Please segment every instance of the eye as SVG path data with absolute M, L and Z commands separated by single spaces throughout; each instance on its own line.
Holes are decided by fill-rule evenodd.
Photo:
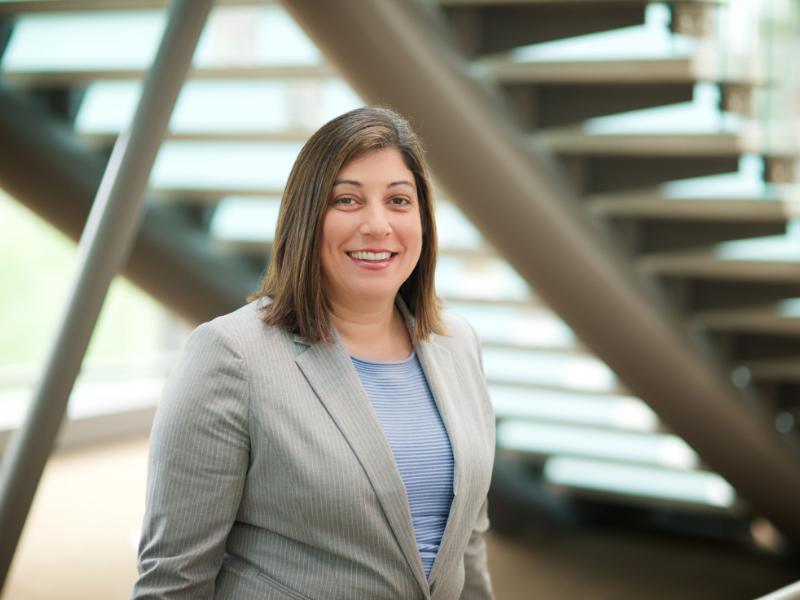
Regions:
M 395 197 L 390 200 L 390 204 L 394 206 L 404 206 L 409 205 L 412 203 L 407 198 L 399 197 Z
M 358 203 L 353 197 L 344 197 L 336 198 L 332 204 L 339 206 L 348 207 L 354 206 Z

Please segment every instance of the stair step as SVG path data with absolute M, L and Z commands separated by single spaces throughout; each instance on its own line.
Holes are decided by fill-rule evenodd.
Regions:
M 719 82 L 719 67 L 709 56 L 696 56 L 647 60 L 599 60 L 527 62 L 515 59 L 507 54 L 483 57 L 474 63 L 477 71 L 484 73 L 495 81 L 506 84 L 516 83 L 537 84 L 580 84 L 595 83 L 599 84 L 646 83 L 692 83 L 700 81 Z M 747 85 L 756 85 L 760 81 L 753 76 L 752 71 L 743 65 L 738 70 L 726 73 L 726 82 Z
M 612 226 L 617 232 L 621 242 L 631 255 L 636 255 L 678 251 L 688 249 L 704 248 L 714 244 L 739 241 L 746 238 L 754 238 L 760 236 L 783 235 L 787 229 L 787 222 L 785 218 L 779 221 L 751 221 L 737 220 L 729 221 L 720 216 L 706 220 L 671 218 L 626 218 L 614 217 L 610 219 Z
M 785 222 L 793 212 L 792 205 L 785 200 L 767 199 L 763 200 L 757 199 L 748 200 L 736 199 L 665 199 L 654 192 L 649 196 L 642 195 L 613 198 L 594 198 L 585 203 L 587 210 L 594 214 L 615 218 L 662 219 L 666 220 L 707 221 L 715 220 L 734 222 Z
M 657 189 L 595 196 L 586 201 L 585 206 L 590 213 L 607 218 L 613 223 L 624 245 L 630 254 L 652 253 L 710 246 L 719 242 L 786 234 L 786 225 L 792 214 L 793 204 L 779 199 L 701 198 L 667 198 Z
M 691 101 L 696 83 L 692 81 L 680 82 L 608 83 L 604 82 L 584 83 L 569 82 L 555 83 L 507 83 L 503 85 L 522 127 L 529 132 L 544 128 L 555 127 L 579 123 L 587 119 Z M 736 112 L 746 113 L 751 107 L 749 87 L 736 86 L 736 97 L 733 92 L 725 94 L 728 103 L 737 107 Z
M 244 185 L 238 186 L 234 184 L 224 187 L 220 186 L 192 187 L 179 185 L 165 186 L 151 186 L 151 198 L 153 202 L 168 204 L 195 205 L 195 204 L 214 205 L 230 195 L 251 197 L 255 198 L 265 196 L 281 196 L 283 192 L 283 184 L 282 182 L 271 187 L 267 185 L 260 186 Z
M 649 134 L 590 134 L 579 126 L 540 131 L 532 138 L 534 142 L 558 154 L 581 155 L 654 156 L 675 157 L 700 156 L 738 156 L 744 153 L 759 153 L 764 142 L 756 132 L 736 133 L 680 134 L 659 133 Z
M 701 326 L 713 331 L 791 336 L 800 336 L 800 299 L 794 298 L 768 304 L 735 308 L 700 311 L 693 313 L 690 318 L 690 323 Z
M 506 2 L 491 1 L 471 2 L 441 0 L 439 4 L 449 19 L 450 25 L 462 52 L 469 57 L 502 51 L 517 47 L 639 25 L 645 22 L 646 2 L 639 0 L 630 0 L 612 3 L 591 1 L 550 2 L 513 0 Z
M 21 89 L 40 88 L 57 88 L 103 80 L 141 80 L 147 71 L 139 67 L 129 69 L 97 69 L 75 70 L 0 70 L 4 80 L 13 86 Z M 319 65 L 230 67 L 193 67 L 186 76 L 188 80 L 290 79 L 337 77 L 338 73 L 330 66 L 326 64 Z
M 797 384 L 800 383 L 800 357 L 793 357 L 789 358 L 784 358 L 746 361 L 742 364 L 750 371 L 752 378 L 759 381 Z
M 725 260 L 708 250 L 698 250 L 640 256 L 634 263 L 640 273 L 672 277 L 732 280 L 754 283 L 762 282 L 779 283 L 800 283 L 800 251 L 795 260 Z
M 306 142 L 314 132 L 307 131 L 291 131 L 269 132 L 253 131 L 249 132 L 168 132 L 165 139 L 172 141 L 195 142 Z M 117 138 L 117 134 L 81 134 L 77 136 L 89 147 L 93 149 L 109 148 L 114 144 Z

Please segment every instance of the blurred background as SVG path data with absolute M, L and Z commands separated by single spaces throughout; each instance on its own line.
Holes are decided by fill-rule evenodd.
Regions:
M 165 379 L 193 327 L 242 304 L 268 264 L 282 187 L 305 138 L 329 119 L 368 102 L 383 101 L 412 118 L 429 147 L 438 193 L 436 211 L 440 248 L 436 288 L 450 309 L 469 320 L 483 339 L 484 367 L 496 413 L 498 453 L 491 494 L 490 563 L 498 599 L 756 598 L 799 579 L 800 514 L 775 509 L 768 498 L 791 493 L 800 477 L 796 420 L 800 419 L 800 236 L 798 174 L 800 0 L 752 0 L 648 2 L 640 0 L 393 0 L 364 2 L 364 23 L 334 33 L 375 47 L 375 57 L 352 58 L 298 1 L 223 0 L 211 11 L 150 177 L 142 230 L 127 270 L 111 286 L 2 596 L 3 600 L 51 598 L 127 598 L 135 575 L 135 550 L 144 507 L 147 436 Z M 0 449 L 22 420 L 69 292 L 76 261 L 76 243 L 115 140 L 129 125 L 168 18 L 165 0 L 1 0 L 0 10 L 0 177 Z M 673 329 L 721 384 L 733 408 L 668 394 L 654 371 L 625 381 L 617 348 L 652 335 L 609 312 L 613 334 L 598 342 L 590 319 L 568 302 L 570 288 L 604 302 L 606 288 L 585 289 L 557 244 L 531 254 L 542 223 L 530 222 L 530 236 L 504 236 L 492 213 L 514 214 L 515 205 L 498 182 L 496 198 L 474 199 L 446 158 L 502 142 L 530 157 L 530 174 L 561 192 L 518 201 L 558 206 L 587 229 L 585 257 L 608 254 L 631 281 L 606 281 L 610 288 L 631 286 Z M 414 77 L 380 61 L 382 21 L 367 21 L 372 5 L 386 7 L 387 20 L 400 14 L 423 64 L 450 70 L 461 88 L 442 90 L 413 86 Z M 495 126 L 465 145 L 428 123 L 455 92 L 466 102 L 490 104 Z M 724 460 L 732 446 L 744 451 L 761 439 L 797 469 L 786 479 L 768 462 Z M 728 409 L 742 415 L 748 438 L 725 437 Z M 187 302 L 170 292 L 191 279 L 202 293 Z M 423 99 L 432 112 L 409 110 L 412 95 Z M 468 111 L 453 105 L 453 123 Z

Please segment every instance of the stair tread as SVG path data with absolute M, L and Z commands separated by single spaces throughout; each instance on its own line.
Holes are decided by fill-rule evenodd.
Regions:
M 710 330 L 773 335 L 800 336 L 800 299 L 791 299 L 773 303 L 733 308 L 706 310 L 693 313 L 690 317 L 690 322 L 694 325 L 698 325 Z
M 786 282 L 793 283 L 800 282 L 800 252 L 795 259 L 771 260 L 767 258 L 746 260 L 721 258 L 711 249 L 696 250 L 651 254 L 638 257 L 635 261 L 636 270 L 644 274 L 650 274 L 699 278 L 747 281 L 755 283 L 762 282 Z
M 475 69 L 484 72 L 493 79 L 502 83 L 552 84 L 557 83 L 608 83 L 682 83 L 704 81 L 721 81 L 718 67 L 713 60 L 705 56 L 628 60 L 540 61 L 523 62 L 515 60 L 508 54 L 484 56 L 474 63 Z M 740 64 L 738 69 L 728 71 L 723 81 L 745 85 L 758 85 L 763 82 L 753 74 L 753 70 Z
M 168 132 L 164 139 L 174 141 L 209 142 L 281 142 L 285 141 L 296 142 L 306 142 L 314 133 L 306 130 L 287 130 L 283 131 L 216 131 L 198 132 L 186 131 Z M 100 147 L 112 145 L 119 135 L 112 133 L 81 133 L 77 136 L 91 147 Z
M 785 221 L 791 216 L 792 204 L 786 201 L 777 199 L 669 199 L 661 197 L 655 192 L 649 197 L 644 196 L 624 198 L 602 198 L 590 199 L 586 204 L 587 209 L 594 214 L 620 218 L 664 219 L 711 221 Z
M 748 368 L 752 377 L 757 380 L 766 381 L 789 382 L 796 383 L 800 382 L 800 357 L 787 357 L 785 358 L 779 358 L 763 359 L 743 361 L 742 364 Z
M 741 132 L 731 133 L 589 133 L 581 126 L 560 127 L 542 131 L 531 137 L 533 143 L 557 153 L 572 154 L 606 155 L 693 156 L 736 156 L 746 153 L 760 153 L 763 143 L 755 128 L 748 128 Z M 778 143 L 772 145 L 771 155 L 781 156 L 789 155 L 792 149 L 788 139 L 786 147 L 782 152 Z
M 105 80 L 137 80 L 143 78 L 147 71 L 140 68 L 120 69 L 48 70 L 21 70 L 3 69 L 0 73 L 5 81 L 16 87 L 49 86 Z M 330 65 L 324 63 L 317 65 L 254 66 L 240 67 L 194 67 L 189 72 L 186 79 L 259 79 L 282 78 L 312 78 L 338 76 L 336 70 Z

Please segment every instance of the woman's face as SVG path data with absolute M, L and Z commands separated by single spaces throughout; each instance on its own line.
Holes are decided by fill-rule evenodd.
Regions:
M 335 304 L 356 310 L 379 301 L 392 301 L 403 282 L 410 276 L 420 256 L 422 245 L 422 225 L 414 176 L 396 149 L 372 151 L 343 166 L 336 177 L 322 226 L 321 260 L 325 290 L 330 300 Z

